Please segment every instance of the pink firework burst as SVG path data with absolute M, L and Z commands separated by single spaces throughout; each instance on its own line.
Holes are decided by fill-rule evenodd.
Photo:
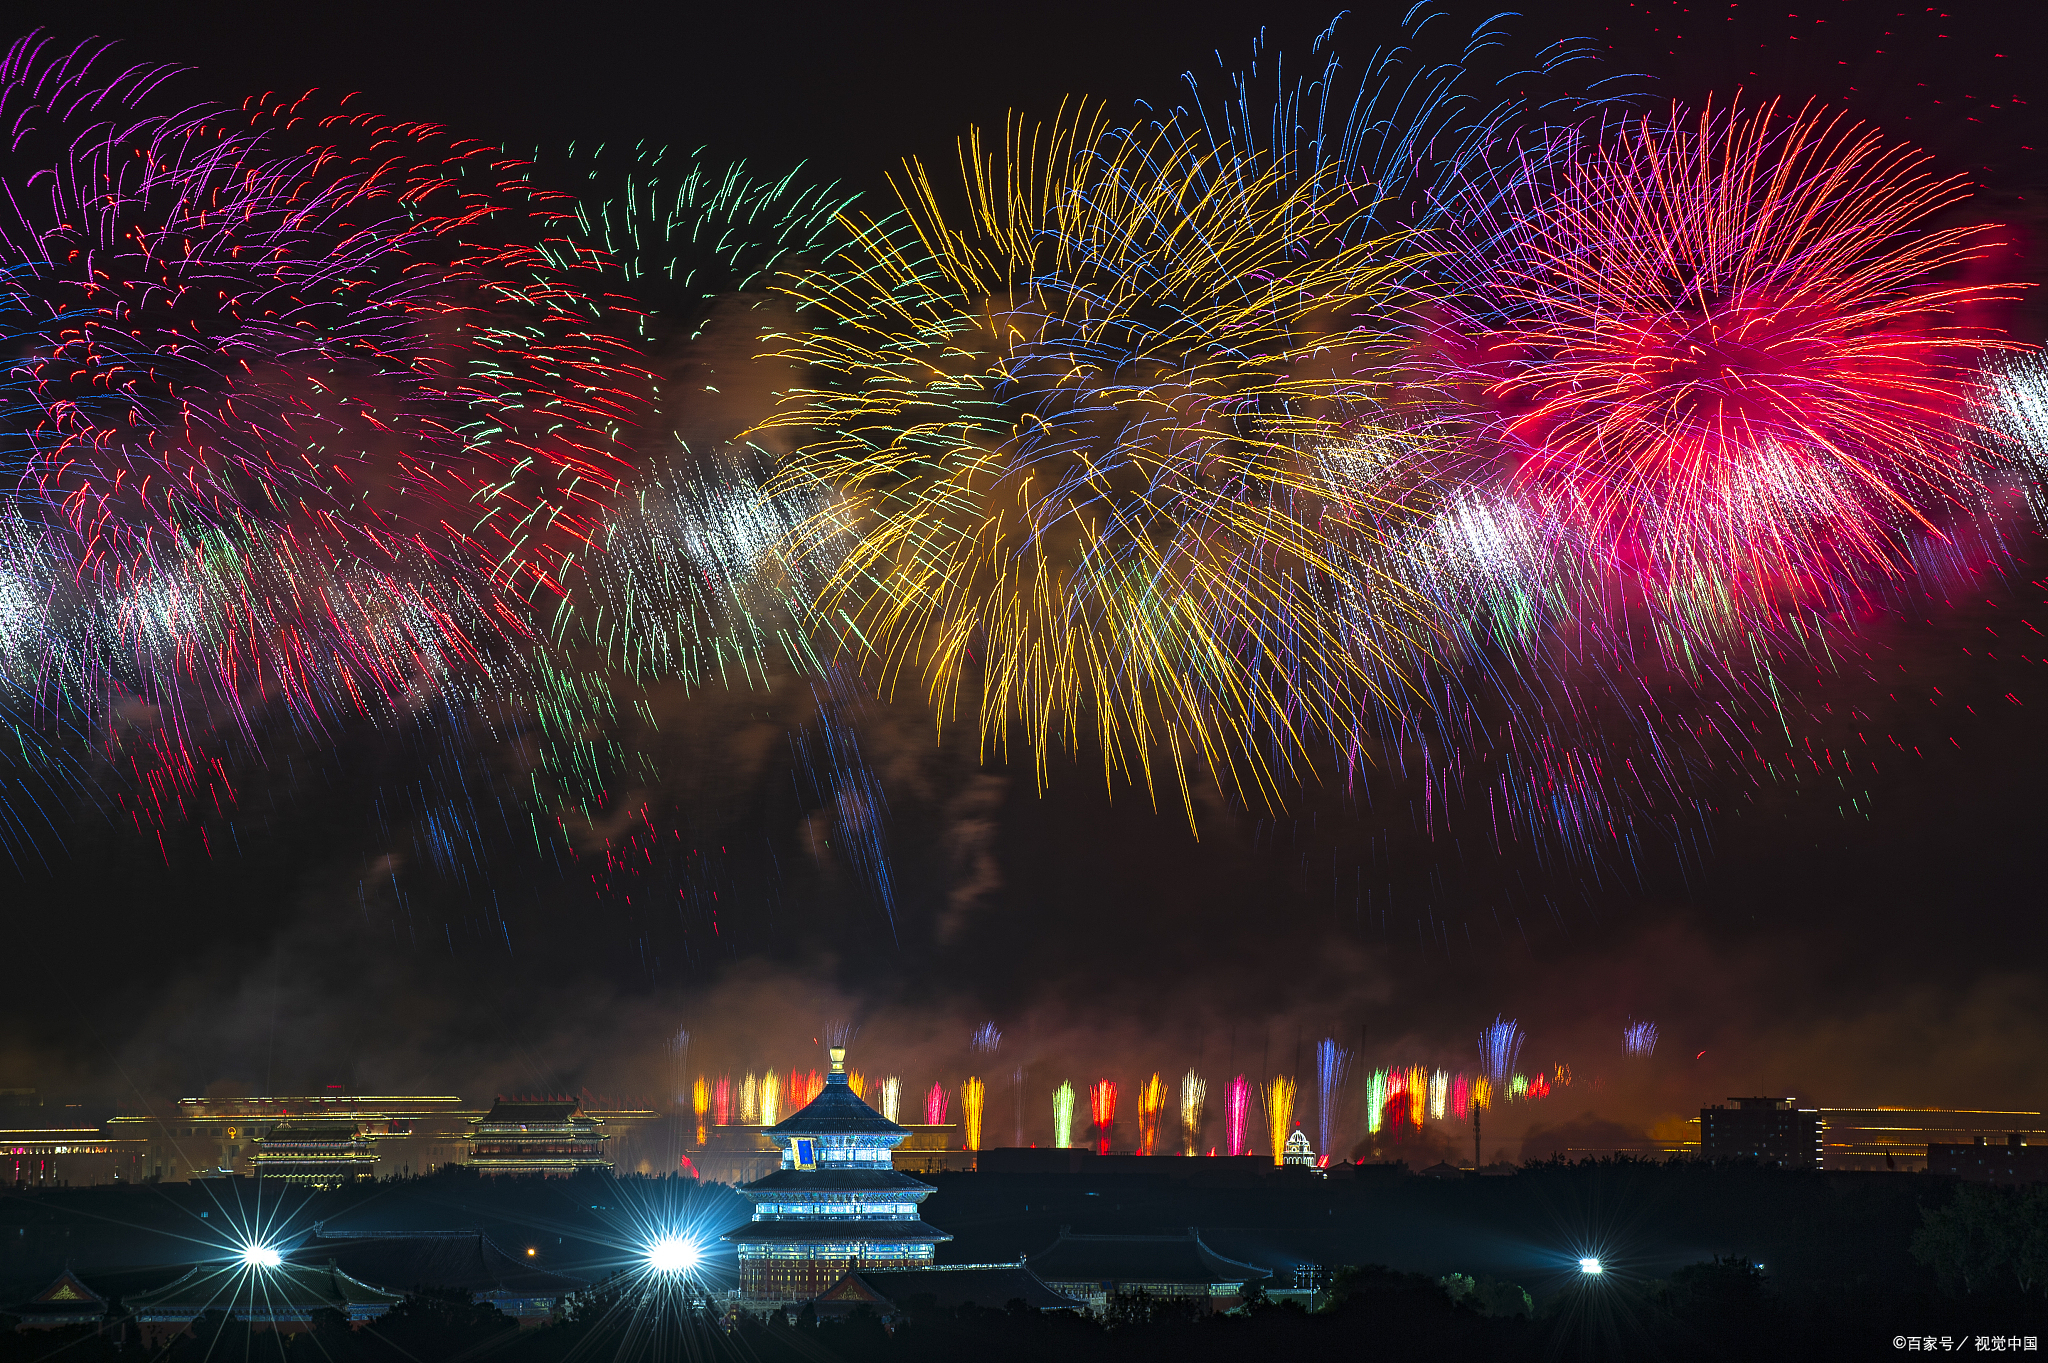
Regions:
M 1457 381 L 1478 393 L 1517 486 L 1594 552 L 1646 575 L 1661 590 L 1730 592 L 1754 604 L 1901 570 L 1910 539 L 1975 503 L 1981 473 L 1967 428 L 1985 352 L 2008 347 L 1998 332 L 1965 319 L 2016 295 L 2018 286 L 1947 281 L 1996 245 L 1995 227 L 1929 225 L 1929 218 L 1969 197 L 1965 182 L 1930 174 L 1927 155 L 1811 105 L 1788 117 L 1771 105 L 1651 118 L 1560 134 L 1470 197 L 1489 206 L 1471 291 L 1454 309 L 1463 335 Z

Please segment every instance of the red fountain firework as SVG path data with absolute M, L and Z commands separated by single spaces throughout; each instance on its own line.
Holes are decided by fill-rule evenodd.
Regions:
M 1106 1155 L 1110 1152 L 1113 1136 L 1119 1088 L 1113 1080 L 1104 1078 L 1090 1085 L 1089 1092 L 1092 1122 L 1096 1135 L 1098 1154 Z
M 1472 1104 L 1472 1088 L 1465 1074 L 1461 1071 L 1452 1078 L 1450 1089 L 1450 1109 L 1460 1121 L 1468 1120 Z
M 1248 1153 L 1248 1118 L 1252 1095 L 1251 1087 L 1244 1075 L 1240 1074 L 1231 1081 L 1226 1096 L 1226 1150 L 1230 1156 L 1239 1156 Z
M 926 1106 L 926 1124 L 933 1126 L 945 1126 L 948 1106 L 948 1097 L 943 1082 L 934 1082 L 927 1095 Z
M 714 1090 L 713 1107 L 714 1121 L 717 1126 L 729 1126 L 732 1110 L 732 1087 L 729 1074 L 721 1074 L 717 1079 Z
M 1456 330 L 1486 339 L 1465 349 L 1459 383 L 1480 386 L 1516 487 L 1598 559 L 1642 577 L 1657 600 L 1687 613 L 1767 610 L 1786 601 L 1836 600 L 1873 572 L 1884 578 L 1907 570 L 1912 535 L 1941 536 L 1941 519 L 1977 505 L 1983 475 L 1972 440 L 1958 434 L 1980 402 L 1982 357 L 2010 343 L 1960 319 L 2016 298 L 2018 286 L 1943 281 L 1995 245 L 1990 226 L 1926 227 L 1929 217 L 1969 197 L 1965 182 L 1929 175 L 1927 155 L 1811 105 L 1788 117 L 1773 104 L 1631 119 L 1563 134 L 1523 153 L 1512 176 L 1472 190 L 1496 230 L 1474 249 L 1493 263 L 1448 300 Z

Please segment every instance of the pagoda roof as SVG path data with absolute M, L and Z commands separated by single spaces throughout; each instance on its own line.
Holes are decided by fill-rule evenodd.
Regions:
M 829 1073 L 820 1094 L 804 1107 L 767 1131 L 780 1145 L 787 1137 L 844 1134 L 875 1134 L 909 1136 L 908 1129 L 882 1116 L 853 1092 L 845 1073 Z
M 394 1289 L 428 1286 L 479 1293 L 501 1289 L 526 1295 L 562 1295 L 587 1285 L 585 1280 L 541 1269 L 505 1252 L 481 1230 L 445 1232 L 378 1232 L 331 1234 L 318 1230 L 291 1253 L 302 1264 L 331 1264 L 352 1278 Z
M 385 1291 L 360 1281 L 331 1265 L 317 1267 L 289 1264 L 266 1270 L 251 1270 L 240 1264 L 198 1266 L 168 1285 L 130 1298 L 126 1303 L 139 1317 L 165 1319 L 192 1319 L 210 1309 L 225 1309 L 247 1319 L 295 1319 L 317 1309 L 386 1308 L 403 1300 L 402 1294 Z
M 816 1218 L 797 1220 L 757 1221 L 745 1223 L 723 1234 L 721 1238 L 736 1243 L 753 1243 L 874 1241 L 883 1242 L 935 1242 L 952 1240 L 951 1235 L 919 1220 L 847 1219 Z
M 1270 1276 L 1270 1270 L 1220 1256 L 1203 1243 L 1194 1227 L 1184 1235 L 1077 1235 L 1063 1227 L 1056 1243 L 1027 1260 L 1029 1267 L 1047 1282 L 1216 1284 L 1243 1282 Z
M 843 1190 L 850 1191 L 876 1190 L 935 1191 L 934 1186 L 893 1170 L 847 1169 L 830 1167 L 816 1170 L 779 1169 L 750 1183 L 740 1185 L 741 1190 L 751 1192 L 797 1192 Z

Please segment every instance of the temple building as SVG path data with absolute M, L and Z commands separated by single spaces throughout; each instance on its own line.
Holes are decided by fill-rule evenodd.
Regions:
M 528 1174 L 566 1176 L 585 1169 L 610 1170 L 603 1148 L 608 1136 L 599 1129 L 605 1123 L 584 1113 L 575 1100 L 507 1100 L 500 1097 L 486 1115 L 472 1123 L 470 1165 L 482 1174 Z
M 1269 1269 L 1225 1258 L 1206 1245 L 1193 1227 L 1184 1235 L 1077 1235 L 1064 1226 L 1055 1244 L 1026 1260 L 1029 1268 L 1054 1291 L 1086 1301 L 1095 1310 L 1103 1309 L 1111 1292 L 1143 1292 L 1150 1296 L 1205 1301 L 1210 1310 L 1228 1310 L 1240 1304 L 1245 1283 L 1272 1276 Z
M 366 1283 L 408 1287 L 420 1284 L 470 1293 L 471 1301 L 490 1306 L 526 1325 L 545 1323 L 563 1298 L 590 1285 L 585 1280 L 538 1267 L 531 1258 L 514 1257 L 480 1230 L 442 1231 L 331 1232 L 317 1223 L 312 1234 L 292 1251 L 294 1259 L 300 1263 L 323 1264 L 352 1279 Z
M 374 1177 L 378 1156 L 374 1146 L 355 1121 L 332 1119 L 294 1119 L 277 1123 L 255 1138 L 252 1165 L 257 1176 L 324 1191 Z
M 844 1047 L 832 1047 L 830 1072 L 817 1099 L 766 1132 L 781 1150 L 780 1169 L 737 1189 L 756 1203 L 751 1221 L 722 1237 L 737 1245 L 740 1307 L 757 1309 L 815 1298 L 859 1269 L 925 1267 L 933 1263 L 935 1243 L 953 1238 L 921 1220 L 920 1204 L 935 1188 L 894 1169 L 891 1154 L 910 1132 L 879 1114 L 852 1092 L 846 1071 Z
M 373 1320 L 404 1299 L 402 1295 L 363 1284 L 330 1264 L 321 1268 L 288 1263 L 258 1271 L 235 1264 L 196 1267 L 166 1286 L 131 1297 L 126 1303 L 146 1345 L 160 1349 L 207 1311 L 226 1311 L 255 1330 L 297 1334 L 310 1331 L 319 1311 L 338 1311 L 352 1326 Z

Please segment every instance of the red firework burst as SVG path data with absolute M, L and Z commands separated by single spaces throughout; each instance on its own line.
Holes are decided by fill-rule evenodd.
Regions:
M 1491 317 L 1467 315 L 1465 382 L 1479 378 L 1517 482 L 1589 545 L 1647 572 L 1664 587 L 1717 586 L 1766 597 L 1898 570 L 1910 535 L 1974 499 L 1978 473 L 1966 426 L 1984 352 L 2007 345 L 1996 333 L 1962 324 L 1961 311 L 2015 297 L 2017 285 L 1946 283 L 1943 277 L 1995 246 L 1994 227 L 1927 227 L 1929 217 L 1969 197 L 1964 181 L 1930 175 L 1925 154 L 1810 106 L 1787 118 L 1773 105 L 1631 122 L 1564 135 L 1521 163 L 1487 250 L 1493 264 L 1474 293 Z

